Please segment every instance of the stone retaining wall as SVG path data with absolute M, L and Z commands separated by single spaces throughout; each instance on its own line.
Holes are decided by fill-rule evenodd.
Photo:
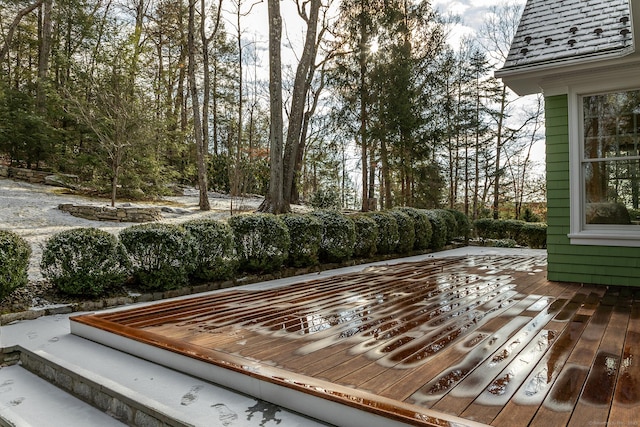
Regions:
M 79 182 L 78 176 L 69 174 L 55 174 L 50 172 L 40 171 L 29 169 L 12 167 L 4 165 L 0 165 L 0 178 L 10 178 L 36 184 L 43 184 L 63 187 L 74 188 Z
M 90 220 L 101 221 L 126 222 L 140 223 L 157 221 L 162 218 L 160 208 L 150 207 L 120 207 L 61 204 L 57 208 L 74 216 Z
M 0 169 L 0 176 L 13 178 L 18 180 L 25 181 L 30 183 L 45 184 L 45 178 L 51 174 L 50 172 L 46 172 L 20 168 L 2 166 Z

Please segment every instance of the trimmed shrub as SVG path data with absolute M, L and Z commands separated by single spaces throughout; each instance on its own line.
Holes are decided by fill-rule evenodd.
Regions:
M 457 237 L 459 233 L 458 230 L 458 224 L 455 215 L 448 210 L 442 209 L 434 209 L 433 212 L 441 218 L 445 222 L 446 226 L 446 243 L 449 243 L 453 241 L 453 239 Z
M 484 241 L 484 245 L 489 247 L 506 248 L 514 248 L 517 246 L 517 242 L 515 240 L 511 239 L 488 239 Z
M 447 209 L 447 211 L 451 213 L 454 217 L 456 221 L 457 226 L 456 228 L 457 232 L 455 238 L 463 238 L 466 242 L 469 238 L 471 233 L 471 223 L 466 215 L 462 212 L 454 209 Z
M 428 249 L 431 243 L 432 235 L 433 233 L 431 223 L 424 211 L 415 208 L 407 207 L 397 208 L 409 216 L 413 219 L 415 232 L 414 250 L 423 250 Z
M 223 280 L 232 277 L 237 268 L 238 263 L 234 253 L 234 243 L 233 232 L 230 226 L 226 223 L 212 219 L 198 219 L 183 223 L 182 226 L 191 234 L 194 246 L 195 255 L 193 276 L 199 279 L 206 280 Z
M 29 261 L 31 254 L 31 248 L 25 239 L 13 232 L 6 230 L 0 230 L 0 300 L 4 299 L 16 289 L 25 286 L 28 282 L 28 271 Z
M 330 262 L 341 262 L 347 260 L 353 255 L 355 243 L 355 225 L 353 221 L 340 213 L 336 211 L 326 210 L 319 210 L 311 213 L 314 216 L 322 223 L 322 237 L 320 247 L 320 257 L 321 261 Z
M 475 232 L 475 235 L 483 239 L 497 239 L 501 230 L 495 230 L 495 228 L 497 221 L 490 218 L 479 218 L 473 222 L 473 228 Z
M 285 223 L 279 218 L 272 214 L 260 213 L 233 216 L 227 220 L 233 231 L 236 251 L 240 264 L 240 269 L 252 272 L 272 272 L 282 267 L 288 256 L 290 245 L 290 235 Z
M 365 214 L 366 215 L 375 221 L 378 229 L 378 238 L 376 242 L 377 252 L 379 254 L 390 254 L 394 252 L 398 244 L 400 237 L 399 238 L 398 223 L 396 218 L 387 211 L 372 211 Z
M 524 221 L 516 220 L 498 220 L 483 218 L 476 221 L 474 224 L 477 236 L 482 238 L 503 239 L 510 239 L 518 241 L 522 240 L 521 237 L 522 230 L 525 223 Z
M 173 289 L 188 285 L 190 273 L 194 271 L 195 265 L 195 252 L 193 238 L 184 228 L 176 225 L 157 223 L 150 223 L 134 226 L 124 229 L 119 234 L 120 240 L 125 247 L 132 265 L 134 279 L 141 288 L 148 290 L 164 290 Z
M 363 214 L 357 214 L 352 216 L 351 217 L 355 226 L 355 233 L 356 235 L 354 249 L 354 256 L 357 257 L 365 258 L 373 256 L 376 252 L 376 244 L 378 237 L 378 228 L 376 222 L 371 218 Z
M 496 220 L 485 218 L 474 221 L 474 228 L 478 237 L 485 240 L 494 239 L 506 239 L 511 240 L 522 246 L 528 246 L 532 248 L 546 248 L 546 242 L 547 225 L 544 223 L 527 223 L 523 221 L 515 220 Z
M 399 239 L 394 251 L 400 254 L 408 253 L 413 249 L 415 241 L 415 224 L 412 218 L 406 213 L 396 209 L 388 212 L 395 218 L 397 223 Z
M 537 249 L 541 249 L 546 248 L 547 234 L 547 224 L 541 223 L 527 223 L 523 225 L 522 232 L 527 245 L 531 248 Z
M 512 219 L 508 220 L 502 220 L 499 226 L 503 229 L 505 234 L 504 237 L 506 238 L 515 240 L 517 242 L 523 242 L 522 232 L 525 222 L 520 220 L 515 220 Z
M 290 240 L 290 245 L 287 263 L 292 266 L 297 267 L 303 267 L 317 265 L 319 262 L 319 257 L 320 245 L 322 237 L 322 224 L 318 219 L 311 215 L 304 215 L 288 214 L 281 217 L 289 232 Z
M 435 210 L 426 210 L 422 212 L 424 212 L 428 217 L 431 223 L 432 229 L 432 237 L 431 241 L 430 248 L 434 250 L 441 250 L 446 245 L 447 241 L 447 224 L 444 219 L 442 215 L 438 214 Z
M 51 237 L 45 245 L 40 266 L 43 275 L 62 292 L 70 295 L 89 296 L 95 297 L 107 293 L 114 287 L 122 285 L 127 279 L 129 272 L 129 262 L 124 247 L 113 234 L 94 228 L 79 228 L 60 232 Z

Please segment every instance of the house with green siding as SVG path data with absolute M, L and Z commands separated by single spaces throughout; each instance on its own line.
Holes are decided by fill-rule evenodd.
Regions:
M 640 33 L 640 0 L 528 0 L 506 62 L 495 75 L 519 95 L 542 93 L 545 99 L 547 192 L 548 204 L 548 280 L 609 285 L 640 286 L 640 53 L 637 47 Z

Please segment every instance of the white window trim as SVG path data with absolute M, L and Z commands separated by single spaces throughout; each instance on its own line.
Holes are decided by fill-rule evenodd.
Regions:
M 584 198 L 582 168 L 582 160 L 584 148 L 582 127 L 583 123 L 582 95 L 629 90 L 637 90 L 640 86 L 640 80 L 637 73 L 637 68 L 631 67 L 605 79 L 598 79 L 598 83 L 581 81 L 577 84 L 568 86 L 568 120 L 569 142 L 570 204 L 570 231 L 568 235 L 571 245 L 588 245 L 634 247 L 640 247 L 640 226 L 608 225 L 591 226 L 587 229 L 584 223 Z

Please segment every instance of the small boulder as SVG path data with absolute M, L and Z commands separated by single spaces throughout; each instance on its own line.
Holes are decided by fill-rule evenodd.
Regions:
M 51 175 L 45 176 L 44 180 L 44 184 L 53 186 L 74 189 L 78 189 L 79 179 L 78 175 L 66 174 L 55 174 Z

